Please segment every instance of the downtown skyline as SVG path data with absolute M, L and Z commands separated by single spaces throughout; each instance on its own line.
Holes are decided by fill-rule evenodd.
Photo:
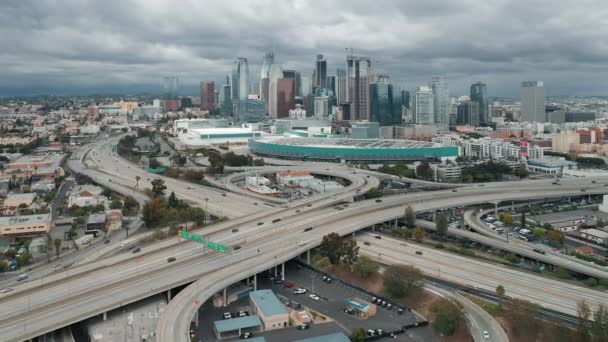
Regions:
M 388 73 L 394 83 L 411 90 L 428 83 L 432 76 L 447 77 L 452 95 L 467 94 L 471 84 L 480 81 L 488 84 L 488 95 L 520 98 L 520 82 L 528 80 L 543 80 L 548 95 L 604 95 L 608 90 L 603 80 L 608 74 L 608 66 L 603 65 L 608 53 L 603 45 L 602 7 L 599 1 L 588 1 L 587 6 L 569 7 L 565 1 L 538 1 L 521 3 L 505 1 L 490 5 L 474 1 L 455 4 L 447 0 L 425 4 L 408 1 L 384 1 L 383 6 L 372 6 L 362 1 L 336 2 L 325 4 L 303 1 L 263 2 L 255 6 L 245 1 L 232 3 L 183 1 L 174 7 L 167 1 L 147 1 L 145 6 L 139 1 L 108 1 L 102 5 L 89 2 L 64 1 L 59 7 L 48 1 L 26 1 L 0 5 L 0 40 L 8 49 L 0 58 L 0 96 L 46 94 L 80 94 L 118 92 L 160 92 L 162 77 L 179 76 L 183 95 L 196 94 L 201 80 L 213 80 L 220 86 L 239 56 L 248 59 L 252 84 L 257 84 L 264 54 L 275 51 L 275 61 L 285 69 L 296 70 L 309 77 L 314 69 L 317 54 L 322 54 L 327 62 L 327 75 L 336 75 L 336 68 L 346 68 L 347 48 L 352 48 L 355 55 L 371 57 L 375 73 Z

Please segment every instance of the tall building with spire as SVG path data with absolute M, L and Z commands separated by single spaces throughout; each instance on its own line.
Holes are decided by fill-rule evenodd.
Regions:
M 351 105 L 351 114 L 350 116 L 351 120 L 369 120 L 369 110 L 370 106 L 369 87 L 372 76 L 372 63 L 370 58 L 366 57 L 359 57 L 351 55 L 347 55 L 347 100 Z
M 274 52 L 267 52 L 263 58 L 260 75 L 260 85 L 259 94 L 263 100 L 267 101 L 268 91 L 268 82 L 270 69 L 271 65 L 275 64 L 275 57 Z
M 247 58 L 238 57 L 234 64 L 231 81 L 232 99 L 237 100 L 245 100 L 250 93 L 249 88 L 249 70 Z
M 280 64 L 274 64 L 270 66 L 269 73 L 269 80 L 268 103 L 268 111 L 270 119 L 275 119 L 279 117 L 278 114 L 278 80 L 283 78 L 283 70 Z

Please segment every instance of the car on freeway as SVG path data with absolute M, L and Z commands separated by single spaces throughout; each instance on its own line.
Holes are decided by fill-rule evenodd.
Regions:
M 238 232 L 240 230 L 237 228 L 233 228 L 232 231 L 234 233 Z
M 320 297 L 315 294 L 310 294 L 309 297 L 314 300 L 318 300 L 316 301 L 320 300 Z
M 53 268 L 57 268 L 61 266 L 61 264 L 55 264 L 54 263 Z
M 302 288 L 298 288 L 292 292 L 297 295 L 300 294 L 304 294 L 308 291 L 306 289 Z
M 259 226 L 265 224 L 262 222 L 258 222 L 257 225 Z
M 104 242 L 104 244 L 109 244 L 110 242 L 109 238 L 108 240 L 107 238 Z
M 239 245 L 235 245 L 233 248 L 233 250 L 237 250 L 241 249 L 241 246 Z
M 375 202 L 378 203 L 382 202 L 382 200 L 380 199 L 376 199 Z
M 22 274 L 18 276 L 17 281 L 21 281 L 26 279 L 30 276 L 27 274 Z
M 0 290 L 0 293 L 5 293 L 9 292 L 13 290 L 12 288 L 6 287 L 8 288 L 4 288 Z
M 364 245 L 369 246 L 371 245 L 371 243 L 367 241 L 366 242 L 365 240 Z
M 379 235 L 376 235 L 375 237 L 376 239 L 380 239 L 383 238 Z
M 170 262 L 168 263 L 176 261 L 176 258 L 174 257 L 169 257 L 167 260 L 167 262 Z
M 483 331 L 483 335 L 484 339 L 489 339 L 490 337 L 489 333 L 487 331 Z
M 132 253 L 134 254 L 140 252 L 141 250 L 142 249 L 138 247 L 134 249 Z
M 416 251 L 415 254 L 419 255 L 423 255 L 423 252 L 421 251 Z
M 304 246 L 306 243 L 306 241 L 299 241 L 298 244 L 298 246 Z

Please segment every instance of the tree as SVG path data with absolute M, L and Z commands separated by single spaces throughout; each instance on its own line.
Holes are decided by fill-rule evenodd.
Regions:
M 351 267 L 355 264 L 358 258 L 358 254 L 359 248 L 355 240 L 349 239 L 341 240 L 340 252 L 340 256 L 343 263 Z
M 411 206 L 409 206 L 405 209 L 404 220 L 405 222 L 408 227 L 414 227 L 416 222 L 416 216 L 415 212 Z
M 501 213 L 499 217 L 501 221 L 505 223 L 506 224 L 512 224 L 513 222 L 513 218 L 511 214 L 507 213 Z
M 421 271 L 416 267 L 405 265 L 393 265 L 388 267 L 384 274 L 384 290 L 389 294 L 397 298 L 400 298 L 414 294 L 422 286 L 423 276 Z
M 496 293 L 499 299 L 499 306 L 502 306 L 502 302 L 506 291 L 505 292 L 505 288 L 502 285 L 498 285 L 496 289 Z
M 112 191 L 110 189 L 106 188 L 104 188 L 102 192 L 102 195 L 108 198 L 110 198 L 112 195 Z
M 353 342 L 364 342 L 366 339 L 366 332 L 364 328 L 354 328 L 351 334 L 350 341 Z
M 364 196 L 366 199 L 370 199 L 382 197 L 383 195 L 382 191 L 381 191 L 377 188 L 373 188 L 368 191 L 368 192 L 364 194 Z
M 139 175 L 137 175 L 135 176 L 136 182 L 136 188 L 138 188 L 138 185 L 141 178 Z
M 439 213 L 436 217 L 435 221 L 437 232 L 441 235 L 446 235 L 448 227 L 448 220 L 447 216 L 443 213 Z
M 521 178 L 525 178 L 529 175 L 529 171 L 524 167 L 520 166 L 517 171 L 517 176 Z
M 177 208 L 179 205 L 179 201 L 174 192 L 172 191 L 168 199 L 167 204 L 170 208 Z
M 60 252 L 61 250 L 62 240 L 58 238 L 54 239 L 53 241 L 55 249 L 56 256 L 59 257 Z
M 412 234 L 416 242 L 421 243 L 425 238 L 426 233 L 425 232 L 422 228 L 418 227 L 416 227 L 413 231 L 413 233 Z
M 46 238 L 45 252 L 47 256 L 47 260 L 50 261 L 52 253 L 53 245 L 53 241 L 49 233 L 48 235 L 47 233 Z
M 589 341 L 590 337 L 589 334 L 589 330 L 588 326 L 591 315 L 591 310 L 588 304 L 585 300 L 580 300 L 582 301 L 577 302 L 577 315 L 578 321 L 577 328 L 577 332 L 581 341 Z
M 321 255 L 329 258 L 331 264 L 338 264 L 340 260 L 340 252 L 342 243 L 341 238 L 337 233 L 331 233 L 324 236 L 320 245 L 319 246 L 319 250 Z
M 125 215 L 129 213 L 132 209 L 136 208 L 138 204 L 136 200 L 133 197 L 129 196 L 125 198 L 123 202 L 123 210 L 122 208 L 123 215 Z
M 537 335 L 538 323 L 537 319 L 539 308 L 537 305 L 527 301 L 518 299 L 511 299 L 504 302 L 505 314 L 512 322 L 518 322 L 512 326 L 512 330 L 515 336 L 521 338 L 525 337 L 535 341 L 535 336 Z
M 600 304 L 598 308 L 595 312 L 593 321 L 591 323 L 591 333 L 594 337 L 594 341 L 608 341 L 608 309 L 604 304 Z
M 152 192 L 155 198 L 163 198 L 165 194 L 165 191 L 167 188 L 163 180 L 159 178 L 155 178 L 151 183 L 152 183 Z
M 441 298 L 433 303 L 430 308 L 430 311 L 436 315 L 433 323 L 433 327 L 435 331 L 446 336 L 452 336 L 456 331 L 464 320 L 462 312 L 459 306 L 453 302 L 445 298 Z
M 372 260 L 366 256 L 360 256 L 357 261 L 354 265 L 354 272 L 363 278 L 367 278 L 378 271 L 378 265 Z
M 426 180 L 433 180 L 434 176 L 434 174 L 433 170 L 428 163 L 425 162 L 418 165 L 416 169 L 416 173 L 419 178 Z
M 111 201 L 110 206 L 111 209 L 121 209 L 123 205 L 120 199 L 115 199 Z
M 142 212 L 144 221 L 147 227 L 153 227 L 159 223 L 163 213 L 162 208 L 162 203 L 158 198 L 154 197 L 149 200 L 144 206 Z
M 562 232 L 555 230 L 549 230 L 546 234 L 548 240 L 550 245 L 553 247 L 562 247 L 564 244 L 564 235 Z

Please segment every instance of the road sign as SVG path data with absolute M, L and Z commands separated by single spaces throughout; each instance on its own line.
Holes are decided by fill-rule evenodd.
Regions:
M 228 250 L 228 247 L 224 245 L 217 243 L 211 242 L 207 242 L 207 247 L 209 248 L 217 251 L 224 252 Z
M 180 234 L 181 238 L 190 240 L 201 243 L 204 243 L 205 241 L 204 237 L 201 236 L 196 234 L 191 233 L 187 231 L 180 231 Z

